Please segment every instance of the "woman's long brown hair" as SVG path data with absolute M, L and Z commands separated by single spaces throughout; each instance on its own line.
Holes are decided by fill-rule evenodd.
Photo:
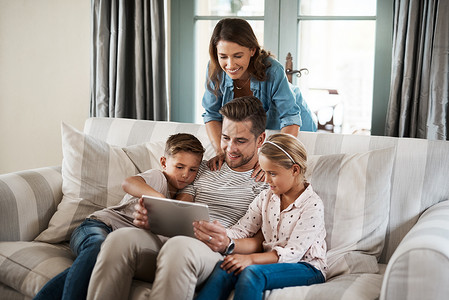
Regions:
M 219 21 L 215 27 L 210 40 L 209 47 L 210 62 L 209 65 L 209 75 L 207 87 L 210 90 L 218 97 L 220 82 L 223 73 L 218 61 L 217 48 L 218 41 L 225 41 L 237 43 L 239 45 L 251 49 L 255 49 L 255 54 L 251 57 L 248 68 L 249 74 L 261 82 L 267 80 L 266 69 L 271 66 L 267 58 L 267 57 L 271 56 L 271 53 L 261 48 L 255 35 L 250 25 L 246 20 L 235 18 L 226 18 Z M 213 83 L 213 87 L 211 86 L 211 82 Z

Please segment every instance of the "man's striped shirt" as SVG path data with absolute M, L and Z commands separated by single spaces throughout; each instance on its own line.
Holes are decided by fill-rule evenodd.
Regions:
M 245 172 L 238 172 L 233 170 L 224 162 L 220 170 L 216 171 L 211 171 L 204 160 L 199 169 L 196 179 L 193 183 L 182 190 L 181 193 L 186 193 L 194 196 L 194 201 L 198 203 L 203 203 L 209 206 L 210 220 L 218 220 L 221 224 L 227 228 L 233 225 L 244 215 L 247 210 L 249 205 L 260 192 L 269 186 L 262 182 L 256 182 L 251 176 L 253 169 Z

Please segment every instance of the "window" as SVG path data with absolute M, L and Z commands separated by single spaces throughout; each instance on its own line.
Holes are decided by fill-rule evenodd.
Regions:
M 309 105 L 323 121 L 334 115 L 335 132 L 350 133 L 363 130 L 382 135 L 384 127 L 390 80 L 392 17 L 392 0 L 269 0 L 171 0 L 172 43 L 171 48 L 171 76 L 172 120 L 202 123 L 202 115 L 201 99 L 204 91 L 205 73 L 208 60 L 208 44 L 214 25 L 223 17 L 236 16 L 246 19 L 252 26 L 261 45 L 272 52 L 281 63 L 285 65 L 285 59 L 288 52 L 293 55 L 294 69 L 306 68 L 310 71 L 299 78 L 294 77 L 293 83 L 299 85 Z
M 308 74 L 300 77 L 296 82 L 300 87 L 308 104 L 317 114 L 321 128 L 331 130 L 338 133 L 369 132 L 371 127 L 375 42 L 376 18 L 376 0 L 301 0 L 298 6 L 297 25 L 298 36 L 296 57 L 298 61 L 299 67 L 304 67 L 310 70 Z

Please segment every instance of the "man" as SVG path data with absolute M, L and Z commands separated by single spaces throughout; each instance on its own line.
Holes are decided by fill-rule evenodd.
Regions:
M 243 216 L 252 201 L 266 185 L 256 181 L 251 175 L 258 161 L 257 152 L 265 140 L 265 130 L 266 114 L 259 100 L 252 96 L 234 99 L 222 107 L 220 112 L 223 116 L 221 146 L 225 155 L 225 162 L 219 171 L 211 171 L 203 161 L 194 183 L 183 190 L 178 199 L 208 204 L 212 222 L 199 222 L 194 226 L 197 239 L 183 236 L 174 237 L 163 243 L 157 236 L 148 231 L 135 228 L 124 228 L 111 233 L 104 243 L 99 255 L 89 284 L 88 299 L 127 299 L 133 277 L 153 282 L 150 299 L 192 299 L 196 286 L 204 282 L 212 271 L 217 261 L 221 260 L 226 252 L 232 250 L 232 244 L 224 229 L 234 224 Z M 145 208 L 137 207 L 135 224 L 144 228 L 148 226 Z

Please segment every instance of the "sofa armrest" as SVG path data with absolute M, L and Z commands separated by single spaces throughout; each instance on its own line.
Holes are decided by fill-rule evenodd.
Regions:
M 423 213 L 415 225 L 404 238 L 392 256 L 388 264 L 384 277 L 381 292 L 380 300 L 387 299 L 397 300 L 406 299 L 447 299 L 449 292 L 449 199 L 431 207 Z
M 62 198 L 62 182 L 61 167 L 46 167 L 42 168 L 5 174 L 0 175 L 0 241 L 31 241 L 41 232 L 47 228 L 50 219 L 56 210 L 57 206 Z

